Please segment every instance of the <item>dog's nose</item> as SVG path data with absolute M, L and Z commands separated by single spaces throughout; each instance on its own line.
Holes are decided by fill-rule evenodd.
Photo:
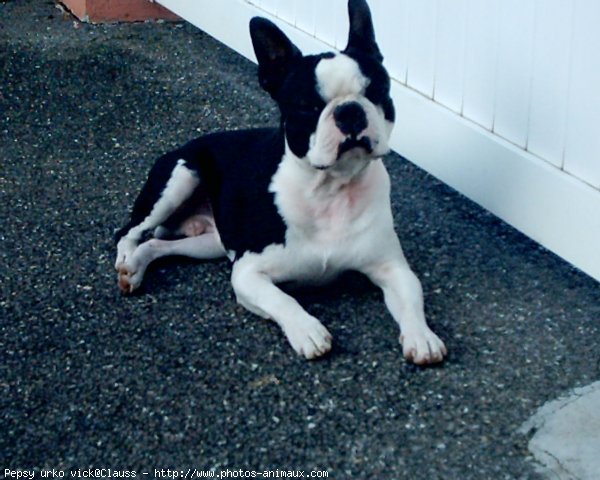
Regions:
M 367 128 L 368 124 L 366 113 L 362 107 L 358 102 L 352 101 L 341 104 L 334 109 L 334 119 L 337 126 L 343 134 L 353 137 L 355 137 L 360 133 Z

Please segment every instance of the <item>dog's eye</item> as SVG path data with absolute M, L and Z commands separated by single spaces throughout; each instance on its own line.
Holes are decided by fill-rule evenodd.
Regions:
M 298 108 L 298 112 L 303 115 L 311 115 L 311 116 L 315 115 L 320 114 L 321 110 L 322 110 L 321 106 L 315 105 L 303 105 Z

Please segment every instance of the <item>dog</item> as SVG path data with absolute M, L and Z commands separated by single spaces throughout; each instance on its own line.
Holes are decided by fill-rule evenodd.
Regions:
M 361 272 L 383 290 L 385 303 L 400 328 L 400 341 L 406 359 L 420 365 L 441 362 L 447 353 L 445 345 L 425 322 L 421 284 L 407 263 L 394 229 L 390 198 L 390 180 L 383 162 L 396 115 L 390 93 L 390 78 L 382 63 L 383 57 L 376 42 L 371 13 L 365 0 L 348 0 L 350 26 L 347 46 L 342 52 L 305 56 L 275 24 L 260 16 L 250 19 L 250 35 L 258 63 L 259 84 L 278 104 L 282 119 L 278 127 L 219 132 L 203 136 L 158 159 L 134 204 L 129 222 L 116 234 L 118 284 L 123 293 L 131 293 L 140 286 L 147 266 L 155 259 L 169 255 L 181 255 L 199 259 L 229 258 L 232 262 L 231 282 L 238 302 L 250 312 L 278 323 L 295 352 L 311 360 L 329 352 L 333 337 L 318 319 L 306 312 L 296 300 L 277 286 L 284 282 L 323 284 L 347 269 Z

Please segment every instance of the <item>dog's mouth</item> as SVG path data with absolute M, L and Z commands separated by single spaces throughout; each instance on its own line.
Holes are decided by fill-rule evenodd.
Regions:
M 354 150 L 361 149 L 367 156 L 373 154 L 373 148 L 371 139 L 367 136 L 362 137 L 357 139 L 356 137 L 350 137 L 345 140 L 338 146 L 338 150 L 336 160 L 340 160 L 343 155 L 349 152 Z M 335 165 L 335 162 L 329 164 L 313 164 L 313 168 L 320 170 L 327 170 Z
M 341 143 L 338 148 L 338 159 L 345 153 L 355 149 L 360 148 L 364 150 L 368 154 L 373 153 L 372 143 L 369 137 L 366 135 L 360 138 L 352 137 L 348 138 Z

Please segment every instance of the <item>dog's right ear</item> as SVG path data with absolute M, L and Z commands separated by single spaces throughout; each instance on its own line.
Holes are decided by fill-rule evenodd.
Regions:
M 383 57 L 376 42 L 374 29 L 371 12 L 366 0 L 348 0 L 348 10 L 350 25 L 348 44 L 344 51 L 345 53 L 358 52 L 364 52 L 369 54 L 380 62 L 383 62 Z
M 250 22 L 250 32 L 254 49 L 258 62 L 258 73 L 260 85 L 275 99 L 292 64 L 302 57 L 302 53 L 276 25 L 267 19 L 260 17 L 253 17 Z

